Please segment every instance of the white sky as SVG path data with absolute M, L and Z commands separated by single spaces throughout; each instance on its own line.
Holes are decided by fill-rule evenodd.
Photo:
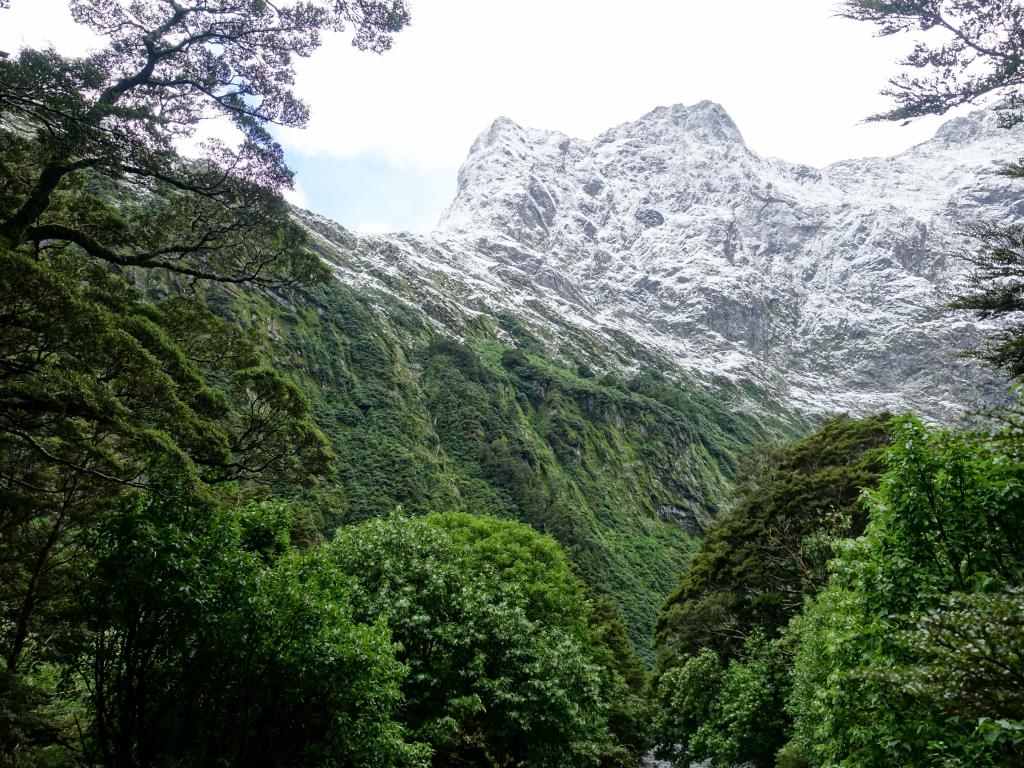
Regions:
M 578 138 L 589 138 L 612 126 L 638 117 L 656 106 L 710 99 L 724 105 L 755 152 L 818 166 L 849 157 L 896 153 L 931 136 L 940 119 L 920 120 L 909 126 L 862 123 L 864 117 L 887 107 L 878 91 L 896 71 L 895 61 L 909 47 L 908 39 L 874 39 L 872 26 L 835 17 L 834 0 L 697 2 L 680 0 L 409 0 L 413 24 L 398 35 L 394 49 L 381 57 L 353 50 L 344 38 L 331 38 L 312 58 L 299 62 L 297 91 L 311 106 L 313 116 L 306 130 L 278 133 L 299 172 L 296 199 L 358 230 L 425 228 L 440 214 L 454 192 L 456 171 L 474 137 L 500 114 L 528 126 L 558 130 Z M 70 21 L 66 0 L 13 0 L 10 11 L 0 11 L 0 50 L 51 42 L 60 50 L 76 54 L 88 45 L 88 35 Z M 342 190 L 348 178 L 358 178 L 368 191 L 358 208 L 332 199 L 332 187 Z M 388 167 L 386 185 L 409 183 L 401 196 L 372 188 L 377 178 L 367 169 Z M 348 190 L 345 199 L 359 199 L 358 190 Z

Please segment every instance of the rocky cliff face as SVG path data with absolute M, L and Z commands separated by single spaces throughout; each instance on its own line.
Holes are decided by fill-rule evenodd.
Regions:
M 994 172 L 1024 154 L 1024 128 L 1000 129 L 996 114 L 985 110 L 947 122 L 932 140 L 895 157 L 850 160 L 819 169 L 761 157 L 747 148 L 735 124 L 719 105 L 706 102 L 660 108 L 586 142 L 499 118 L 476 140 L 459 174 L 459 193 L 433 234 L 356 238 L 322 220 L 308 219 L 344 280 L 373 284 L 423 308 L 438 323 L 460 334 L 490 315 L 511 314 L 564 355 L 577 355 L 601 365 L 635 366 L 637 358 L 711 380 L 720 377 L 749 382 L 788 405 L 811 411 L 913 410 L 947 421 L 999 387 L 987 372 L 957 354 L 976 344 L 983 329 L 975 322 L 943 312 L 940 305 L 966 278 L 967 268 L 956 256 L 969 242 L 964 231 L 977 219 L 1008 220 L 1024 214 L 1024 186 Z

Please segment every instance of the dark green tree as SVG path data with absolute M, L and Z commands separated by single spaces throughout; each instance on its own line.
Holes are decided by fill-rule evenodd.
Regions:
M 866 522 L 866 512 L 860 501 L 862 489 L 874 486 L 884 467 L 883 450 L 889 440 L 888 413 L 861 420 L 838 416 L 806 439 L 763 454 L 734 508 L 712 525 L 675 592 L 667 601 L 657 626 L 662 667 L 674 666 L 683 657 L 709 647 L 725 659 L 742 652 L 748 635 L 757 630 L 771 637 L 802 607 L 805 598 L 818 592 L 828 580 L 827 564 L 833 554 L 833 540 L 861 532 Z
M 975 241 L 981 246 L 978 251 L 962 256 L 973 266 L 970 291 L 956 298 L 950 305 L 951 309 L 969 310 L 984 319 L 992 318 L 1001 321 L 1002 327 L 987 338 L 978 353 L 981 358 L 1004 371 L 1014 379 L 1024 378 L 1024 228 L 1019 224 L 1003 225 L 982 225 L 974 228 Z M 1024 168 L 1014 166 L 1006 172 L 1018 176 L 1024 176 Z
M 712 525 L 676 591 L 667 602 L 658 623 L 659 673 L 654 689 L 655 706 L 652 733 L 661 754 L 681 766 L 709 758 L 724 765 L 750 761 L 759 766 L 772 766 L 775 752 L 786 742 L 789 719 L 782 708 L 789 688 L 789 645 L 779 634 L 809 599 L 828 583 L 828 561 L 834 556 L 837 540 L 863 532 L 867 512 L 861 501 L 862 490 L 876 486 L 884 467 L 884 449 L 891 438 L 888 413 L 859 420 L 838 416 L 806 439 L 762 454 L 761 461 L 741 491 L 735 508 Z
M 0 641 L 8 669 L 17 669 L 38 607 L 65 592 L 57 575 L 74 571 L 78 536 L 99 509 L 125 490 L 147 486 L 151 461 L 174 461 L 191 482 L 207 485 L 233 480 L 297 480 L 324 473 L 326 442 L 308 419 L 306 403 L 295 388 L 263 366 L 252 339 L 183 299 L 147 305 L 129 285 L 133 269 L 155 269 L 179 279 L 278 285 L 321 278 L 326 273 L 278 192 L 292 179 L 267 125 L 303 125 L 308 111 L 291 93 L 294 57 L 310 54 L 324 33 L 352 26 L 356 46 L 382 52 L 409 17 L 400 0 L 376 2 L 298 2 L 283 6 L 250 0 L 72 0 L 73 18 L 106 37 L 107 47 L 83 59 L 69 59 L 53 51 L 26 50 L 0 62 L 0 473 L 8 502 L 0 520 L 3 630 Z M 209 117 L 230 121 L 242 137 L 238 148 L 210 144 L 203 159 L 188 162 L 177 155 L 174 145 Z
M 748 638 L 742 657 L 723 662 L 713 650 L 706 648 L 666 671 L 658 682 L 654 704 L 652 730 L 656 738 L 658 754 L 680 768 L 686 768 L 696 761 L 710 759 L 717 765 L 735 765 L 749 762 L 756 766 L 773 766 L 776 751 L 785 742 L 787 721 L 783 707 L 787 690 L 788 659 L 779 642 L 768 642 L 759 631 Z
M 160 296 L 178 292 L 199 280 L 258 285 L 265 290 L 322 279 L 326 272 L 279 194 L 292 178 L 268 125 L 302 126 L 308 111 L 292 94 L 293 58 L 310 54 L 325 33 L 351 27 L 357 47 L 382 52 L 409 17 L 400 0 L 373 2 L 299 2 L 282 5 L 256 0 L 72 0 L 72 15 L 108 40 L 105 48 L 83 59 L 69 59 L 54 51 L 27 50 L 0 62 L 0 494 L 0 646 L 8 672 L 1 693 L 31 703 L 31 680 L 50 663 L 65 663 L 66 641 L 81 630 L 72 611 L 95 576 L 88 535 L 110 510 L 123 508 L 140 490 L 175 494 L 181 502 L 210 502 L 217 486 L 305 482 L 326 472 L 330 453 L 298 389 L 264 364 L 257 340 L 189 300 L 145 298 L 132 284 L 161 284 Z M 238 147 L 209 144 L 200 160 L 182 160 L 174 148 L 207 118 L 227 119 L 239 133 Z M 169 471 L 179 480 L 154 490 L 154 478 Z
M 83 534 L 102 512 L 125 495 L 149 486 L 155 466 L 173 464 L 191 495 L 227 482 L 300 482 L 325 473 L 330 455 L 324 438 L 309 418 L 306 403 L 295 387 L 264 366 L 252 337 L 190 301 L 178 298 L 153 304 L 142 301 L 135 290 L 97 264 L 68 254 L 36 258 L 8 252 L 0 261 L 0 487 L 6 501 L 0 520 L 0 614 L 3 618 L 0 645 L 9 671 L 20 667 L 30 635 L 54 638 L 53 626 L 43 629 L 48 605 L 72 599 L 85 552 Z
M 896 108 L 870 118 L 877 120 L 907 120 L 929 114 L 942 114 L 955 107 L 976 102 L 989 95 L 998 94 L 1007 99 L 1013 121 L 1024 81 L 1024 11 L 1017 0 L 846 0 L 841 14 L 848 18 L 875 23 L 882 37 L 921 30 L 930 35 L 915 44 L 911 51 L 900 63 L 907 71 L 892 79 L 884 93 L 896 102 Z

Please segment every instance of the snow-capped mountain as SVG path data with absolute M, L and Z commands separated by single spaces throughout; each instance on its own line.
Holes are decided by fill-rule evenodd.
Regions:
M 913 409 L 943 421 L 952 418 L 997 386 L 991 374 L 957 353 L 978 343 L 982 329 L 968 318 L 943 312 L 941 305 L 966 279 L 967 267 L 956 255 L 969 245 L 964 231 L 976 220 L 1008 220 L 1024 215 L 1024 185 L 995 171 L 1024 155 L 1024 128 L 1001 129 L 996 112 L 982 111 L 946 122 L 933 139 L 895 157 L 844 161 L 821 169 L 761 157 L 746 146 L 736 126 L 720 105 L 705 101 L 692 106 L 662 107 L 586 141 L 497 119 L 475 142 L 459 174 L 458 194 L 433 234 L 356 238 L 322 220 L 309 219 L 344 279 L 374 285 L 417 305 L 453 332 L 464 332 L 482 315 L 510 312 L 558 351 L 618 350 L 618 364 L 628 366 L 637 349 L 666 365 L 701 376 L 748 380 L 794 406 L 812 411 Z

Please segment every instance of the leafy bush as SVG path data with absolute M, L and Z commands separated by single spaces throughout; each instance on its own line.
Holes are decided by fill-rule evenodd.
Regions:
M 407 744 L 394 718 L 405 670 L 396 660 L 387 629 L 381 624 L 359 623 L 349 605 L 346 578 L 321 552 L 301 553 L 291 550 L 288 537 L 289 518 L 281 507 L 261 504 L 227 512 L 166 502 L 151 495 L 108 516 L 90 538 L 96 559 L 94 576 L 81 611 L 84 631 L 76 652 L 68 654 L 70 666 L 87 681 L 94 716 L 85 726 L 83 749 L 87 762 L 120 765 L 347 766 L 355 764 L 409 765 L 421 762 L 424 749 Z
M 712 759 L 715 764 L 730 765 L 750 761 L 757 765 L 771 765 L 779 744 L 784 741 L 784 701 L 786 661 L 777 644 L 766 642 L 761 635 L 754 635 L 748 641 L 744 656 L 724 663 L 712 649 L 704 649 L 666 671 L 658 681 L 656 705 L 652 726 L 661 756 L 672 760 L 677 767 L 686 768 L 694 761 Z
M 415 738 L 432 746 L 434 765 L 584 766 L 607 762 L 624 751 L 611 733 L 609 693 L 629 692 L 619 672 L 602 665 L 599 638 L 591 628 L 593 608 L 583 584 L 556 543 L 517 523 L 455 513 L 414 518 L 395 516 L 341 529 L 329 549 L 330 560 L 353 579 L 352 598 L 356 618 L 368 622 L 385 621 L 401 650 L 398 656 L 409 669 L 400 716 Z
M 1019 765 L 1024 758 L 1018 725 L 1022 713 L 1019 589 L 1024 581 L 1024 469 L 999 445 L 968 435 L 929 430 L 910 417 L 901 421 L 888 455 L 888 469 L 878 490 L 870 498 L 871 521 L 864 536 L 845 545 L 835 563 L 831 583 L 790 630 L 798 643 L 789 708 L 795 719 L 793 741 L 786 751 L 819 766 L 904 765 L 992 766 Z

